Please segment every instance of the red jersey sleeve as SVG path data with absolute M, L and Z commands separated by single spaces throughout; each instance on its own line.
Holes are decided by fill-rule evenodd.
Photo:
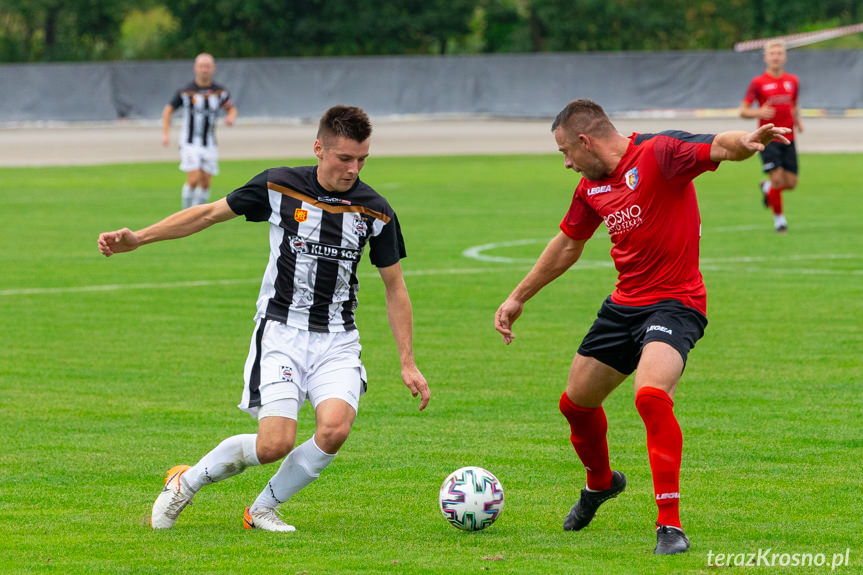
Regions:
M 743 101 L 747 104 L 751 104 L 756 101 L 759 101 L 758 86 L 757 78 L 752 80 L 745 94 Z
M 599 226 L 602 221 L 602 217 L 586 202 L 581 192 L 582 188 L 581 182 L 576 189 L 569 209 L 560 225 L 561 231 L 570 238 L 576 240 L 585 240 L 590 238 Z
M 710 151 L 715 135 L 711 134 L 695 134 L 679 131 L 666 131 L 657 135 L 654 145 L 654 150 L 658 164 L 665 178 L 669 180 L 680 177 L 690 180 L 707 171 L 714 171 L 718 166 L 718 162 L 710 160 Z

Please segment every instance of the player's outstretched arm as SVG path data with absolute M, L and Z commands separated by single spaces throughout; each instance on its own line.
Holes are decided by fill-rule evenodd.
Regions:
M 426 379 L 416 366 L 412 346 L 412 310 L 409 295 L 404 281 L 400 263 L 378 269 L 385 285 L 385 294 L 388 319 L 396 342 L 401 364 L 402 379 L 415 398 L 419 395 L 421 401 L 419 409 L 424 410 L 430 400 L 430 391 Z
M 230 208 L 226 200 L 223 198 L 212 203 L 195 206 L 176 213 L 144 229 L 134 232 L 126 228 L 100 234 L 97 243 L 99 251 L 107 257 L 114 254 L 132 251 L 145 244 L 171 239 L 175 239 L 191 235 L 212 225 L 232 218 L 237 215 Z
M 778 127 L 772 124 L 765 124 L 753 132 L 737 131 L 731 131 L 720 133 L 715 137 L 710 149 L 710 159 L 714 161 L 738 161 L 747 159 L 756 152 L 763 151 L 766 145 L 774 140 L 787 144 L 791 142 L 784 136 L 792 131 L 791 129 Z
M 498 309 L 495 315 L 495 328 L 502 336 L 503 340 L 507 345 L 511 343 L 515 336 L 512 331 L 512 325 L 521 314 L 525 303 L 546 285 L 558 277 L 578 261 L 582 253 L 586 240 L 573 240 L 560 231 L 548 244 L 532 269 Z

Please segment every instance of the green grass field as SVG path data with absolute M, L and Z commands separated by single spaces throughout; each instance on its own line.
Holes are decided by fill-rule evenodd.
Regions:
M 166 468 L 196 460 L 228 435 L 254 432 L 255 422 L 237 408 L 259 282 L 267 259 L 267 225 L 233 220 L 192 237 L 105 259 L 95 249 L 98 232 L 125 226 L 138 229 L 178 209 L 181 175 L 174 164 L 0 170 L 0 312 L 4 321 L 0 336 L 0 573 L 434 573 L 603 574 L 752 572 L 752 567 L 717 568 L 709 560 L 719 553 L 825 554 L 826 567 L 755 568 L 756 572 L 829 573 L 833 554 L 848 554 L 850 564 L 834 572 L 863 573 L 861 485 L 863 481 L 863 263 L 859 155 L 808 155 L 801 158 L 801 186 L 785 198 L 791 233 L 777 236 L 757 193 L 759 160 L 726 165 L 697 179 L 703 222 L 702 259 L 709 296 L 710 326 L 692 354 L 675 401 L 684 436 L 681 515 L 693 548 L 682 556 L 654 557 L 655 508 L 642 426 L 628 380 L 606 403 L 612 464 L 629 478 L 627 493 L 603 507 L 590 527 L 579 533 L 563 533 L 562 520 L 583 485 L 583 472 L 568 441 L 568 425 L 556 409 L 572 355 L 615 279 L 606 236 L 589 241 L 582 262 L 532 300 L 516 326 L 517 340 L 506 348 L 493 328 L 493 313 L 557 229 L 578 178 L 556 157 L 371 158 L 363 174 L 398 210 L 410 254 L 403 263 L 415 313 L 415 353 L 433 391 L 430 406 L 422 413 L 403 384 L 376 271 L 364 261 L 358 318 L 370 382 L 353 433 L 339 456 L 318 481 L 282 507 L 297 533 L 286 535 L 243 531 L 240 518 L 276 467 L 260 467 L 200 492 L 172 531 L 152 532 L 147 523 Z M 459 532 L 444 521 L 437 507 L 438 488 L 449 472 L 467 464 L 492 470 L 505 485 L 506 507 L 497 524 L 480 533 Z M 221 196 L 277 161 L 224 162 L 213 193 Z M 312 418 L 307 405 L 300 414 L 300 442 L 312 434 Z M 466 249 L 491 244 L 477 251 L 483 260 L 463 256 Z

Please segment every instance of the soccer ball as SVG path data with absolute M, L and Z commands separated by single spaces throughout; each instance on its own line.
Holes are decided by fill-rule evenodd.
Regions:
M 504 504 L 504 490 L 498 479 L 491 472 L 479 467 L 470 466 L 458 469 L 449 475 L 443 483 L 440 490 L 439 501 L 441 511 L 448 522 L 457 528 L 468 531 L 479 531 L 494 523 L 502 511 Z

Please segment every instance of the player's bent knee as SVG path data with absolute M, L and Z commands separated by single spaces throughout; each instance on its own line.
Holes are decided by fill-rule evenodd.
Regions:
M 347 439 L 351 430 L 351 426 L 350 422 L 339 421 L 341 422 L 335 422 L 319 424 L 315 431 L 315 442 L 325 453 L 336 453 L 341 447 Z
M 260 435 L 257 444 L 257 456 L 261 464 L 271 463 L 279 460 L 286 456 L 293 449 L 294 445 L 293 441 L 284 439 L 278 440 L 262 441 Z

